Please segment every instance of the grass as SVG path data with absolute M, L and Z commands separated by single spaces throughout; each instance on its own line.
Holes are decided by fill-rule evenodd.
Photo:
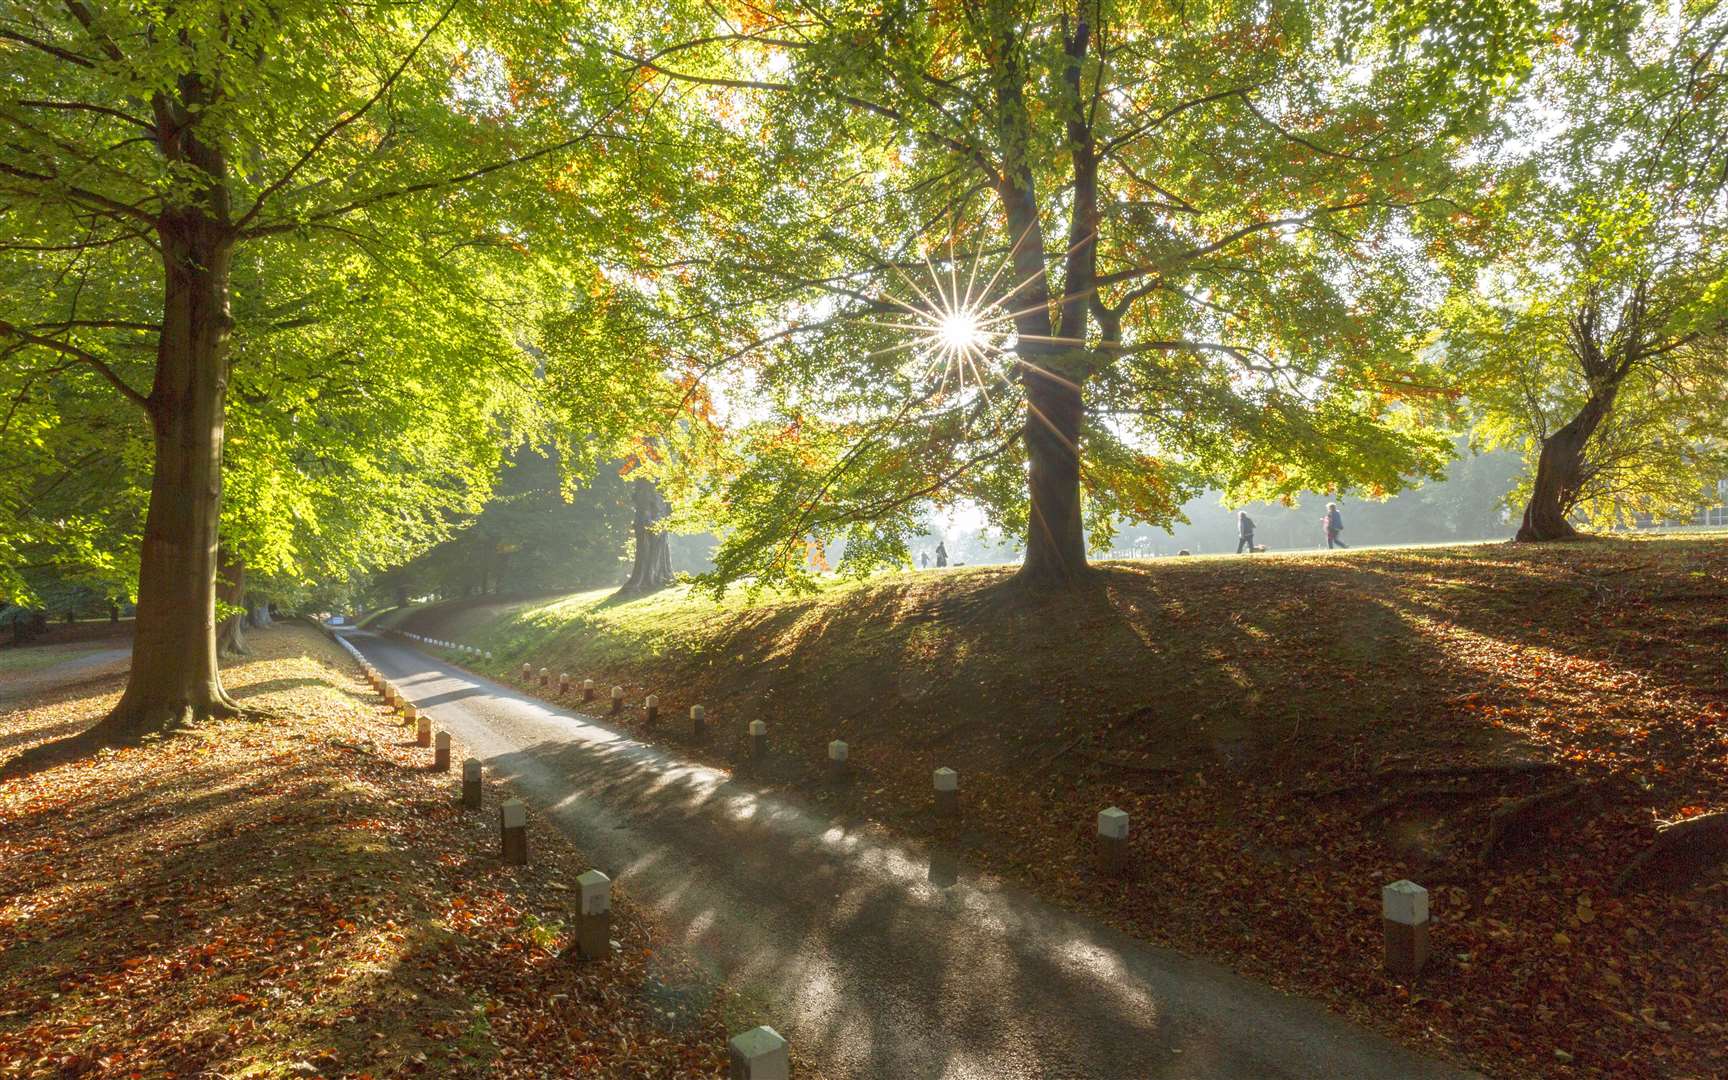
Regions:
M 1430 1052 L 1503 1075 L 1691 1075 L 1728 1074 L 1728 879 L 1719 870 L 1678 891 L 1613 889 L 1615 875 L 1649 842 L 1654 823 L 1728 805 L 1728 546 L 1720 535 L 1584 542 L 1536 548 L 1488 545 L 1249 558 L 1227 556 L 1106 563 L 1085 591 L 1027 598 L 1001 568 L 958 569 L 830 585 L 811 598 L 710 602 L 677 589 L 623 604 L 601 592 L 514 602 L 464 602 L 392 613 L 390 622 L 493 651 L 481 668 L 508 680 L 523 662 L 626 687 L 632 705 L 657 692 L 664 717 L 702 702 L 718 737 L 693 744 L 675 721 L 648 735 L 850 817 L 868 817 L 956 849 L 969 860 L 1148 939 L 1214 957 L 1251 975 L 1315 997 Z M 1402 876 L 1429 885 L 1436 919 L 1434 964 L 1417 984 L 1403 985 L 1378 971 L 1378 887 Z M 1489 853 L 1484 843 L 1497 808 L 1573 782 L 1607 795 L 1560 819 L 1528 826 Z M 1134 871 L 1125 882 L 1098 880 L 1084 859 L 1093 816 L 1111 803 L 1133 814 Z M 930 769 L 959 769 L 966 818 L 952 826 L 929 814 Z M 861 782 L 837 790 L 821 780 L 825 744 L 847 739 Z M 776 759 L 753 776 L 741 753 L 746 723 L 767 720 Z
M 358 677 L 354 663 L 313 629 L 287 624 L 248 635 L 254 656 L 224 671 L 225 684 L 254 715 L 62 763 L 0 785 L 0 1076 L 487 1076 L 696 1077 L 723 1074 L 726 994 L 663 942 L 653 923 L 622 890 L 615 897 L 613 930 L 621 951 L 608 963 L 574 964 L 559 958 L 573 899 L 567 884 L 587 863 L 542 816 L 530 811 L 532 865 L 506 868 L 496 858 L 496 788 L 480 813 L 459 811 L 454 776 L 427 771 L 428 758 Z M 80 730 L 113 706 L 121 677 L 46 689 L 0 715 L 0 756 Z M 648 986 L 686 990 L 675 1009 L 649 997 Z
M 0 674 L 15 674 L 34 671 L 99 651 L 97 647 L 68 644 L 61 644 L 29 648 L 17 648 L 0 651 Z

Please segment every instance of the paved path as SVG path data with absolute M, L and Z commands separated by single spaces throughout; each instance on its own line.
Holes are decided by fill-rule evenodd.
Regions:
M 597 721 L 547 704 L 366 631 L 346 635 L 386 677 L 485 760 L 490 773 L 550 810 L 553 820 L 639 903 L 650 906 L 710 969 L 755 1000 L 804 1051 L 839 1075 L 888 1079 L 1238 1077 L 1248 1078 L 1450 1077 L 1464 1074 L 1417 1056 L 1310 1003 L 1241 978 L 1217 966 L 1149 946 L 1011 888 L 973 884 L 887 832 L 847 827 L 609 729 Z

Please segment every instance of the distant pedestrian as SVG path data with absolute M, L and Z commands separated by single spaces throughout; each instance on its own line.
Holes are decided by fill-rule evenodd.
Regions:
M 939 542 L 936 552 L 936 567 L 941 568 L 948 566 L 948 556 L 944 543 Z
M 1256 549 L 1254 544 L 1255 522 L 1243 511 L 1238 511 L 1238 529 L 1239 539 L 1237 554 L 1241 554 L 1245 550 L 1252 555 Z
M 1323 522 L 1328 549 L 1349 547 L 1338 538 L 1343 528 L 1342 518 L 1337 504 L 1333 502 L 1328 504 Z
M 930 564 L 929 552 L 920 552 L 920 564 L 922 569 L 928 569 Z

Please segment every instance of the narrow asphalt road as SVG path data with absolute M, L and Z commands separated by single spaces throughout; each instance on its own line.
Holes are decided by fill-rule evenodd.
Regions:
M 551 812 L 552 819 L 716 974 L 763 1005 L 780 1030 L 837 1075 L 891 1079 L 1238 1077 L 1248 1078 L 1451 1077 L 1463 1075 L 1334 1016 L 1319 1005 L 1246 980 L 1214 965 L 1145 944 L 1011 888 L 956 880 L 955 869 L 881 830 L 844 827 L 784 800 L 755 793 L 727 776 L 435 659 L 395 640 L 355 631 L 346 635 L 380 672 L 485 760 L 491 779 L 504 780 Z

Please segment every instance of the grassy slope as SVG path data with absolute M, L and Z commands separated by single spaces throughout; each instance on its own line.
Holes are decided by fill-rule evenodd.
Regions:
M 223 671 L 225 683 L 259 717 L 205 725 L 181 736 L 108 751 L 0 783 L 0 1076 L 487 1076 L 696 1077 L 723 1074 L 728 999 L 691 966 L 659 948 L 653 924 L 621 890 L 612 931 L 624 949 L 611 963 L 577 965 L 557 958 L 573 899 L 568 884 L 587 865 L 555 828 L 531 813 L 533 865 L 512 869 L 497 862 L 496 808 L 464 814 L 454 805 L 455 778 L 426 771 L 429 758 L 362 682 L 351 659 L 307 626 L 288 624 L 248 635 L 254 656 Z M 112 675 L 39 694 L 0 714 L 0 758 L 86 727 L 114 703 L 122 678 Z
M 387 621 L 493 650 L 495 675 L 528 663 L 660 695 L 664 716 L 704 702 L 720 735 L 690 751 L 713 760 L 738 760 L 743 725 L 764 718 L 778 754 L 757 780 L 799 788 L 841 813 L 869 816 L 959 847 L 973 860 L 1154 939 L 1218 957 L 1247 972 L 1314 995 L 1435 1050 L 1503 1072 L 1536 1073 L 1569 1056 L 1579 1072 L 1728 1072 L 1727 878 L 1717 875 L 1679 897 L 1609 894 L 1613 874 L 1648 841 L 1651 820 L 1728 807 L 1728 542 L 1691 538 L 1589 542 L 1534 551 L 1501 545 L 1252 559 L 1223 557 L 1108 564 L 1088 594 L 1026 602 L 998 568 L 927 573 L 832 587 L 810 599 L 714 604 L 675 591 L 621 605 L 598 593 L 515 604 L 465 603 L 391 614 Z M 1535 846 L 1484 865 L 1479 858 L 1489 812 L 1508 798 L 1613 773 L 1627 780 L 1602 814 L 1581 814 Z M 1415 992 L 1393 985 L 1376 970 L 1377 887 L 1403 875 L 1434 886 L 1437 961 Z M 1138 870 L 1126 885 L 1097 882 L 1080 858 L 1095 810 L 1113 802 L 1134 813 Z M 964 827 L 933 822 L 926 810 L 930 768 L 957 767 L 968 806 Z M 862 782 L 835 792 L 819 781 L 823 746 L 836 736 L 850 742 Z M 1550 771 L 1434 772 L 1510 762 L 1545 762 Z M 685 742 L 677 722 L 660 737 Z

